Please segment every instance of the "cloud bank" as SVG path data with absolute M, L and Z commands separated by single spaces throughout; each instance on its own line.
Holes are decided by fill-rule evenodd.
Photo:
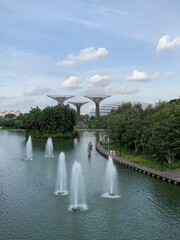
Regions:
M 104 87 L 108 85 L 110 85 L 108 84 L 112 81 L 111 80 L 109 76 L 105 76 L 97 74 L 94 75 L 87 80 L 88 86 L 89 87 L 93 88 Z
M 95 49 L 94 47 L 87 47 L 89 48 L 82 49 L 78 55 L 71 54 L 66 57 L 67 58 L 63 60 L 58 62 L 57 64 L 58 66 L 63 65 L 74 65 L 80 62 L 86 62 L 95 60 L 99 58 L 104 57 L 108 55 L 108 50 L 105 48 L 99 48 Z
M 77 76 L 70 76 L 69 78 L 62 83 L 62 87 L 66 89 L 74 90 L 79 88 L 83 86 L 82 85 L 80 81 L 80 78 Z
M 176 38 L 173 40 L 171 40 L 169 35 L 165 35 L 160 38 L 156 48 L 156 52 L 162 52 L 160 51 L 170 50 L 180 46 L 180 36 Z
M 50 92 L 51 91 L 50 88 L 43 88 L 35 87 L 31 87 L 27 89 L 26 89 L 23 94 L 24 95 L 30 96 L 34 96 L 46 94 Z
M 132 81 L 143 82 L 147 82 L 153 79 L 154 78 L 159 76 L 159 74 L 160 73 L 156 72 L 152 74 L 137 70 L 134 70 L 131 76 L 127 77 L 127 80 Z
M 123 85 L 115 89 L 114 93 L 117 94 L 133 94 L 138 92 L 138 90 L 136 89 L 131 89 L 126 86 L 127 85 Z

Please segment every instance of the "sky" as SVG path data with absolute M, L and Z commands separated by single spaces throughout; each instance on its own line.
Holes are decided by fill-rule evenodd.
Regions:
M 89 101 L 81 109 L 81 113 L 88 113 L 94 104 L 91 100 L 83 97 L 87 95 L 96 96 L 112 96 L 105 99 L 102 103 L 126 101 L 147 103 L 154 104 L 160 101 L 167 101 L 180 97 L 180 16 L 179 12 L 180 6 L 180 0 L 69 0 L 0 0 L 0 111 L 7 111 L 19 109 L 23 113 L 28 112 L 33 108 L 37 106 L 42 109 L 48 106 L 53 106 L 58 103 L 46 95 L 75 96 L 68 100 L 74 102 Z

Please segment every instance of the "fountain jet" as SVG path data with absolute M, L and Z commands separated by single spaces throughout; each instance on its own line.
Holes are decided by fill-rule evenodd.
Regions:
M 85 189 L 82 172 L 81 165 L 81 164 L 76 161 L 75 161 L 72 168 L 71 188 L 71 203 L 69 208 L 70 210 L 75 212 L 79 211 L 83 211 L 87 209 L 87 206 L 85 202 Z
M 32 156 L 33 158 L 32 149 L 32 140 L 31 136 L 29 136 L 26 144 L 26 160 L 33 160 L 33 159 Z
M 53 144 L 52 139 L 50 136 L 47 140 L 46 144 L 45 153 L 45 157 L 54 157 L 53 152 Z
M 115 198 L 119 198 L 121 196 L 117 194 L 117 174 L 116 169 L 113 162 L 112 156 L 109 156 L 108 159 L 105 175 L 105 185 L 104 183 L 105 194 L 103 194 L 103 197 Z
M 64 152 L 61 152 L 59 155 L 58 164 L 58 168 L 57 183 L 56 190 L 55 194 L 63 196 L 68 194 L 67 187 L 67 176 L 66 171 L 65 156 Z

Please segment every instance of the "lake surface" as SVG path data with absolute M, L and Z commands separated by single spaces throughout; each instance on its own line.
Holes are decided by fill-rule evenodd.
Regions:
M 0 240 L 67 240 L 71 239 L 76 240 L 112 240 L 180 240 L 180 190 L 179 186 L 168 183 L 137 172 L 115 164 L 117 172 L 118 191 L 121 197 L 116 199 L 102 197 L 106 165 L 107 160 L 96 152 L 95 146 L 97 134 L 92 132 L 82 132 L 78 139 L 59 141 L 53 141 L 54 151 L 54 158 L 44 158 L 46 141 L 33 141 L 33 161 L 25 160 L 25 138 L 23 132 L 7 131 L 0 130 Z M 70 194 L 66 196 L 59 196 L 54 194 L 56 186 L 59 153 L 63 151 L 65 154 L 68 191 L 70 191 L 71 176 L 72 168 L 74 161 L 81 163 L 86 189 L 86 202 L 88 209 L 85 211 L 77 212 L 69 211 L 70 199 Z M 87 145 L 91 139 L 93 146 L 91 158 L 87 157 Z

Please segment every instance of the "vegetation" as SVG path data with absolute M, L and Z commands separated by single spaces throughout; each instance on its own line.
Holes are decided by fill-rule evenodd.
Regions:
M 113 149 L 115 152 L 117 156 L 121 156 L 122 158 L 135 163 L 152 168 L 158 170 L 163 170 L 163 171 L 172 169 L 176 169 L 180 168 L 180 162 L 178 159 L 175 161 L 171 163 L 169 163 L 164 159 L 158 158 L 149 154 L 149 155 L 144 156 L 141 152 L 137 153 L 131 150 L 122 148 L 118 145 L 111 142 L 108 144 L 106 144 L 106 149 Z M 104 146 L 105 148 L 105 145 Z
M 21 115 L 19 116 L 18 117 L 13 114 L 8 114 L 4 117 L 0 117 L 0 126 L 4 128 L 19 129 L 23 129 L 24 125 L 23 127 L 23 114 L 19 114 Z
M 49 135 L 54 138 L 66 138 L 71 137 L 75 135 L 74 129 L 76 122 L 76 114 L 75 110 L 69 107 L 69 105 L 58 105 L 51 107 L 49 106 L 42 110 L 37 107 L 32 109 L 31 110 L 30 112 L 24 115 L 24 122 L 23 120 L 25 130 L 26 130 L 27 135 L 31 135 L 36 138 L 47 138 Z
M 97 118 L 93 116 L 92 116 L 89 121 L 88 126 L 89 129 L 106 129 L 107 127 L 107 117 L 101 116 L 98 117 L 100 118 Z
M 171 164 L 177 162 L 173 166 L 180 167 L 180 122 L 180 99 L 176 100 L 173 100 L 169 102 L 159 102 L 154 108 L 150 105 L 145 109 L 139 104 L 123 103 L 117 110 L 113 110 L 109 115 L 107 121 L 107 130 L 112 143 L 122 152 L 122 150 L 131 152 L 132 154 L 141 155 L 144 160 L 148 161 L 149 157 L 154 162 L 159 162 L 165 166 L 166 163 Z
M 48 107 L 44 108 L 46 109 L 41 110 L 40 108 L 36 107 L 37 108 L 32 108 L 30 112 L 25 114 L 23 114 L 18 117 L 15 116 L 11 114 L 7 114 L 5 118 L 0 118 L 0 124 L 3 128 L 20 129 L 24 129 L 27 136 L 30 135 L 37 139 L 41 139 L 46 138 L 50 136 L 54 138 L 68 138 L 77 135 L 77 132 L 73 131 L 76 123 L 76 114 L 75 110 L 69 107 L 69 105 L 56 105 L 58 106 Z
M 0 118 L 0 126 L 7 128 L 24 129 L 27 136 L 31 135 L 35 138 L 46 138 L 50 136 L 54 138 L 65 138 L 77 135 L 77 132 L 74 131 L 75 127 L 79 129 L 105 129 L 108 133 L 111 145 L 109 147 L 115 149 L 118 154 L 126 158 L 134 161 L 157 169 L 160 167 L 166 168 L 166 166 L 171 166 L 172 168 L 176 168 L 180 167 L 180 99 L 174 99 L 168 102 L 159 102 L 154 106 L 150 105 L 144 109 L 141 104 L 124 103 L 116 110 L 112 110 L 108 116 L 96 118 L 92 117 L 89 119 L 88 115 L 80 116 L 77 123 L 76 111 L 67 105 L 48 107 L 42 110 L 37 107 L 31 109 L 30 113 L 22 114 L 18 117 L 12 114 L 8 114 L 5 118 Z

